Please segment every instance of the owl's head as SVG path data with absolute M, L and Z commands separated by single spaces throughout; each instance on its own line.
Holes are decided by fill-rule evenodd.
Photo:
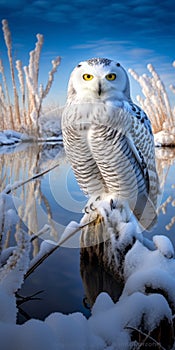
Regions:
M 70 77 L 68 89 L 68 98 L 72 98 L 77 96 L 79 100 L 85 101 L 102 100 L 100 101 L 113 100 L 123 100 L 130 101 L 130 88 L 128 76 L 126 72 L 122 66 L 117 62 L 104 58 L 94 58 L 89 60 L 81 62 L 74 69 Z

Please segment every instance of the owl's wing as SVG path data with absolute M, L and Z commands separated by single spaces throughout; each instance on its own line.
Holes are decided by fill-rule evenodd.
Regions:
M 132 150 L 142 169 L 147 186 L 147 197 L 145 203 L 146 203 L 144 210 L 142 208 L 141 204 L 145 202 L 144 201 L 142 197 L 140 197 L 140 201 L 137 207 L 135 212 L 136 216 L 140 216 L 140 214 L 143 210 L 142 216 L 141 217 L 141 221 L 145 222 L 148 219 L 152 217 L 153 221 L 152 226 L 155 224 L 157 215 L 156 214 L 157 205 L 158 200 L 158 196 L 160 192 L 159 181 L 156 169 L 155 158 L 154 140 L 150 121 L 144 111 L 131 102 L 129 107 L 131 116 L 132 123 L 132 127 L 130 131 L 127 136 L 129 145 Z M 137 211 L 141 211 L 138 214 Z
M 92 153 L 109 191 L 118 197 L 129 200 L 130 206 L 141 224 L 146 228 L 150 228 L 156 222 L 156 209 L 158 188 L 154 154 L 154 146 L 153 137 L 149 120 L 143 112 L 128 103 L 127 109 L 123 106 L 116 106 L 111 103 L 106 106 L 106 110 L 101 109 L 100 113 L 96 113 L 97 117 L 93 121 L 91 128 L 92 132 L 90 142 Z M 145 117 L 141 120 L 137 118 L 138 114 L 138 110 L 141 116 Z
M 154 140 L 150 121 L 144 111 L 136 105 L 130 102 L 129 107 L 129 113 L 131 114 L 132 126 L 131 130 L 127 134 L 129 144 L 139 163 L 143 171 L 143 173 L 148 184 L 148 193 L 149 197 L 155 206 L 156 208 L 157 202 L 157 198 L 159 191 L 159 182 L 155 162 L 155 151 Z

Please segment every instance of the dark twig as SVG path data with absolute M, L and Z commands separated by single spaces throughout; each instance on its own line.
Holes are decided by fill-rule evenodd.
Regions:
M 9 189 L 9 186 L 6 187 L 3 192 L 6 194 L 10 194 L 13 190 L 15 190 L 20 187 L 29 182 L 38 178 L 39 178 L 39 177 L 44 175 L 58 166 L 60 165 L 58 163 L 56 164 L 52 167 L 48 169 L 47 169 L 42 172 L 35 174 L 31 177 L 26 180 L 19 182 L 18 181 L 15 186 L 15 182 Z
M 135 331 L 144 336 L 145 336 L 145 339 L 142 344 L 139 345 L 137 349 L 139 349 L 143 343 L 146 343 L 144 342 L 148 339 L 152 341 L 158 346 L 159 346 L 159 349 L 164 350 L 166 350 L 159 342 L 148 334 L 147 334 L 144 332 L 134 327 L 130 326 L 126 326 L 125 329 L 129 329 Z
M 28 301 L 39 300 L 41 300 L 41 298 L 37 297 L 36 296 L 44 292 L 44 290 L 40 290 L 42 291 L 39 291 L 29 296 L 24 297 L 20 295 L 17 293 L 16 292 L 16 297 L 20 300 L 17 300 L 17 306 L 18 306 Z
M 32 318 L 29 314 L 20 307 L 18 307 L 18 310 L 21 315 L 28 321 Z

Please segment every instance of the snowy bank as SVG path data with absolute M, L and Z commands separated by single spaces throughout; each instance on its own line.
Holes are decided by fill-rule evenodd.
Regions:
M 62 144 L 62 134 L 60 126 L 60 122 L 54 119 L 46 120 L 42 121 L 41 126 L 41 135 L 43 136 L 37 137 L 24 133 L 11 130 L 6 130 L 0 131 L 0 146 L 10 146 L 18 144 L 20 142 L 28 142 L 32 141 L 43 142 L 51 142 L 49 143 L 61 142 Z M 175 146 L 175 135 L 174 131 L 162 130 L 161 131 L 154 134 L 154 137 L 155 147 L 166 147 L 166 146 L 170 147 Z
M 51 142 L 53 143 L 58 142 L 62 142 L 62 137 L 61 130 L 57 127 L 55 130 L 55 123 L 52 121 L 48 121 L 46 125 L 45 123 L 45 128 L 44 137 L 37 137 L 23 133 L 12 130 L 6 130 L 0 131 L 0 146 L 12 146 L 17 144 L 21 142 L 28 142 L 32 141 L 43 142 Z
M 30 141 L 31 139 L 27 134 L 18 132 L 13 130 L 3 130 L 5 131 L 0 131 L 0 146 L 5 145 L 9 145 L 7 146 L 13 145 L 22 141 Z

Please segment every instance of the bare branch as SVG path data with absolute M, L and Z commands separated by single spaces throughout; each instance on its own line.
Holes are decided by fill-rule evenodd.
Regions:
M 133 331 L 135 331 L 144 336 L 145 336 L 144 344 L 147 339 L 148 339 L 154 342 L 159 348 L 159 349 L 163 350 L 167 350 L 158 342 L 156 342 L 158 341 L 149 335 L 151 334 L 147 334 L 139 329 L 136 328 L 131 326 L 125 326 L 125 329 L 129 329 Z M 137 349 L 141 349 L 140 348 L 143 344 L 143 343 L 139 345 Z

